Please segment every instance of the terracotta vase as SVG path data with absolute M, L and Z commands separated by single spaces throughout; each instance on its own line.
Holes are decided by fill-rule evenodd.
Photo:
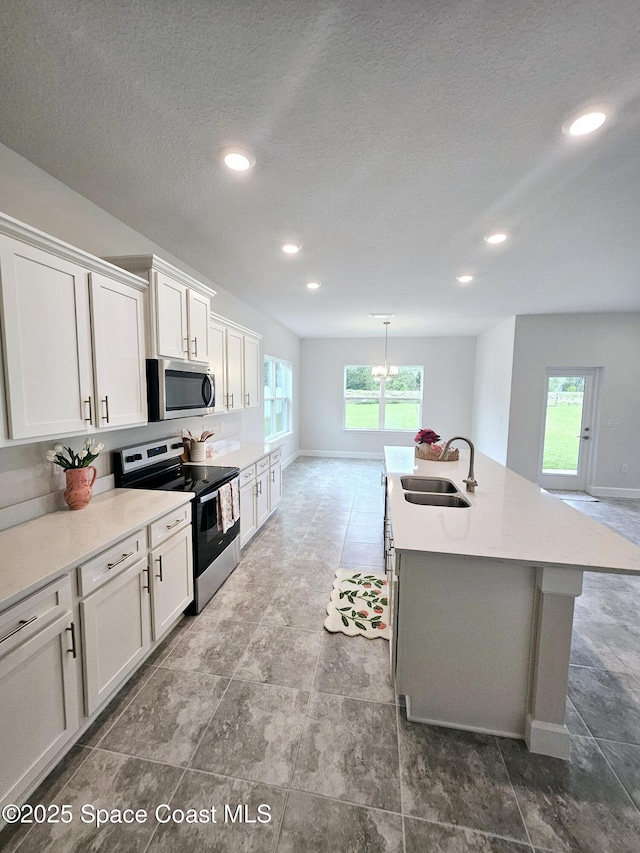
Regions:
M 64 499 L 70 510 L 78 510 L 87 506 L 91 500 L 92 496 L 92 488 L 98 472 L 94 466 L 89 466 L 82 468 L 69 468 L 65 472 L 67 486 L 64 492 Z

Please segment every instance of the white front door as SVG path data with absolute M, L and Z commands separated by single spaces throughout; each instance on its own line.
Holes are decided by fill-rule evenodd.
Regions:
M 539 475 L 539 484 L 545 488 L 584 491 L 588 483 L 589 465 L 594 436 L 594 389 L 596 374 L 594 369 L 573 370 L 549 369 L 547 373 L 544 426 Z

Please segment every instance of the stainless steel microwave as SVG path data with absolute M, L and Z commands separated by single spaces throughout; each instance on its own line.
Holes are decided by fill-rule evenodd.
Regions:
M 147 359 L 148 421 L 159 421 L 190 416 L 212 414 L 215 403 L 215 386 L 214 377 L 206 366 L 164 359 Z

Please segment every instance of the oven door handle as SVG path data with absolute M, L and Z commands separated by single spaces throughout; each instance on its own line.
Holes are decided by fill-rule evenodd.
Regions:
M 201 504 L 201 505 L 206 503 L 216 498 L 218 495 L 219 489 L 214 492 L 207 493 L 201 497 L 197 498 L 197 503 Z M 233 482 L 239 481 L 239 477 L 235 477 L 228 483 L 230 484 Z

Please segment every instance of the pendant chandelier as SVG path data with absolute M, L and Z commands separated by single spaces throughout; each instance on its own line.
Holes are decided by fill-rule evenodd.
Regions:
M 388 342 L 388 326 L 390 325 L 390 321 L 385 321 L 385 340 L 384 365 L 380 365 L 372 367 L 372 374 L 375 379 L 379 380 L 392 378 L 397 376 L 399 372 L 398 366 L 388 366 L 387 354 Z

